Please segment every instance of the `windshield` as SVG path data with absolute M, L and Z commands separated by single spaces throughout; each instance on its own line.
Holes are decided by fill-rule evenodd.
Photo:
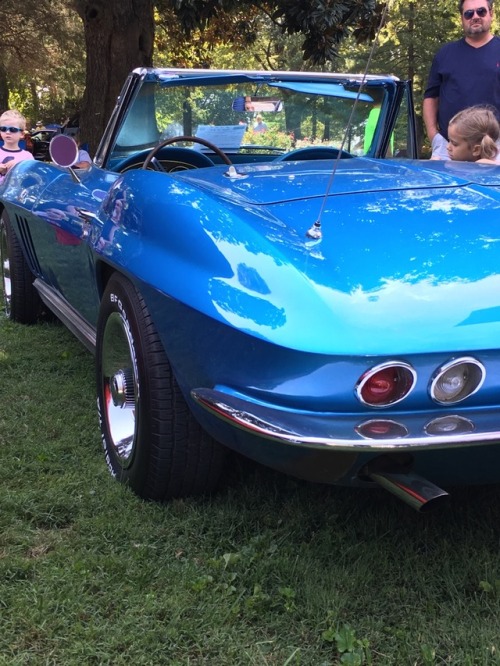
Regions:
M 282 81 L 222 83 L 215 77 L 211 79 L 195 79 L 145 80 L 130 107 L 117 133 L 108 164 L 111 169 L 135 153 L 151 149 L 165 139 L 176 137 L 197 137 L 208 140 L 232 156 L 239 155 L 242 162 L 245 155 L 277 155 L 308 147 L 341 147 L 351 156 L 373 155 L 387 116 L 388 97 L 395 93 L 388 83 L 365 83 L 361 92 L 358 84 L 353 82 L 334 82 Z M 205 146 L 184 140 L 175 145 L 190 147 L 199 152 L 211 152 Z M 394 134 L 387 152 L 389 157 L 406 146 L 396 145 Z M 406 144 L 406 134 L 403 128 L 399 142 Z

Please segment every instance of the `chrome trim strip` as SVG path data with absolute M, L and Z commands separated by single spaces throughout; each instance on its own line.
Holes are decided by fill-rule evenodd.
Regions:
M 489 444 L 500 444 L 500 425 L 498 417 L 498 408 L 477 410 L 474 414 L 468 413 L 468 419 L 474 421 L 475 431 L 458 434 L 427 435 L 425 431 L 426 424 L 436 418 L 436 412 L 421 414 L 402 414 L 398 421 L 403 421 L 409 432 L 406 438 L 364 439 L 355 432 L 355 427 L 365 420 L 362 415 L 321 414 L 313 415 L 309 413 L 288 412 L 259 404 L 216 390 L 204 388 L 196 388 L 191 391 L 191 397 L 202 407 L 217 418 L 254 436 L 301 447 L 321 449 L 330 448 L 341 451 L 379 451 L 448 449 Z
M 96 342 L 96 330 L 55 290 L 40 279 L 38 277 L 33 283 L 39 294 L 42 300 L 47 306 L 62 322 L 93 354 L 95 354 Z

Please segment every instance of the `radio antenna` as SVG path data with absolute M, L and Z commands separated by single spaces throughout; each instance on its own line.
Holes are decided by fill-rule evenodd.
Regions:
M 350 131 L 357 105 L 363 88 L 365 84 L 373 55 L 377 46 L 380 33 L 385 21 L 389 5 L 391 0 L 386 0 L 383 9 L 378 27 L 370 49 L 369 54 L 359 87 L 349 117 L 339 150 L 334 163 L 333 167 L 322 202 L 318 217 L 310 229 L 306 232 L 306 236 L 314 240 L 320 240 L 322 237 L 322 218 L 328 197 L 332 187 L 339 162 Z

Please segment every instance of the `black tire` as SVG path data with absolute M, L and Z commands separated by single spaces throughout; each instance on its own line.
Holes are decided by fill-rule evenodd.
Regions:
M 35 278 L 26 261 L 19 241 L 13 229 L 5 210 L 0 219 L 0 267 L 2 278 L 3 295 L 5 312 L 8 318 L 19 323 L 30 325 L 37 322 L 42 312 L 42 302 L 38 293 L 33 285 Z
M 122 482 L 127 484 L 142 498 L 158 501 L 207 493 L 214 489 L 220 477 L 225 449 L 204 432 L 192 415 L 176 381 L 151 317 L 139 292 L 128 280 L 116 273 L 110 280 L 103 296 L 97 329 L 96 372 L 98 404 L 102 441 L 108 466 L 112 475 Z

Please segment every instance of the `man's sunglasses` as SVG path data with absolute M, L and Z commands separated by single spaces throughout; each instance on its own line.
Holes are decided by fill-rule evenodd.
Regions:
M 6 132 L 17 133 L 23 131 L 22 129 L 16 127 L 4 126 L 0 126 L 0 132 Z
M 479 7 L 481 8 L 467 10 L 463 12 L 463 18 L 466 20 L 471 20 L 474 16 L 475 12 L 476 13 L 478 17 L 483 18 L 487 15 L 488 11 L 489 10 L 485 7 Z

